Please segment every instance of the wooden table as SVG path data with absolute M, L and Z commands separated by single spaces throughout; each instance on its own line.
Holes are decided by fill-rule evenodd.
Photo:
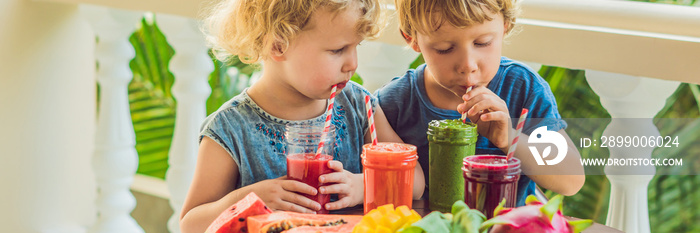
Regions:
M 586 229 L 583 233 L 618 233 L 623 232 L 614 228 L 603 225 L 598 223 L 594 223 L 593 225 Z M 431 211 L 428 207 L 427 200 L 417 200 L 413 202 L 412 207 L 414 210 L 422 216 L 428 215 Z M 331 214 L 360 215 L 364 214 L 363 205 L 359 205 L 357 206 L 335 211 L 331 211 Z M 578 220 L 577 218 L 566 216 L 567 220 Z

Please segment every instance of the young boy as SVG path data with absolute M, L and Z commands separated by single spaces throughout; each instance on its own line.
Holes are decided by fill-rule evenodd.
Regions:
M 477 124 L 479 135 L 476 145 L 476 154 L 505 154 L 515 133 L 513 128 L 523 107 L 529 110 L 528 121 L 519 139 L 521 145 L 517 149 L 514 156 L 520 160 L 523 172 L 518 185 L 518 206 L 524 205 L 524 197 L 535 192 L 536 186 L 532 181 L 545 188 L 564 195 L 573 195 L 581 188 L 585 180 L 578 151 L 564 131 L 566 124 L 560 117 L 554 97 L 547 83 L 535 72 L 523 64 L 500 55 L 504 38 L 513 28 L 518 9 L 512 0 L 395 0 L 401 31 L 408 45 L 417 52 L 422 53 L 426 63 L 393 80 L 377 92 L 380 104 L 390 124 L 403 141 L 418 146 L 419 160 L 425 175 L 429 176 L 427 129 L 428 123 L 432 120 L 461 118 L 461 113 L 466 112 L 469 120 Z M 523 142 L 527 142 L 529 133 L 541 126 L 547 126 L 548 131 L 559 131 L 568 141 L 568 152 L 563 161 L 556 165 L 538 166 L 533 156 Z

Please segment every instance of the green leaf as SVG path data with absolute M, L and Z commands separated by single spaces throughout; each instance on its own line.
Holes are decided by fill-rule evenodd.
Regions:
M 698 85 L 691 84 L 689 86 L 692 92 L 696 102 L 698 106 L 699 109 L 700 107 L 700 87 L 699 89 Z
M 361 77 L 356 73 L 355 72 L 351 78 L 351 81 L 355 82 L 361 85 L 363 84 L 363 81 Z
M 425 63 L 424 59 L 421 53 L 409 66 L 409 69 L 414 69 L 421 65 Z
M 461 200 L 458 200 L 452 205 L 451 212 L 454 216 L 455 215 L 464 209 L 469 209 L 469 208 L 465 202 Z
M 435 233 L 450 233 L 451 222 L 444 217 L 443 214 L 437 211 L 433 211 L 420 220 L 412 224 L 411 226 L 404 229 L 404 233 L 422 232 Z
M 456 213 L 453 218 L 452 223 L 451 232 L 458 233 L 480 233 L 480 228 L 482 224 L 486 219 L 483 213 L 475 209 L 471 209 L 467 208 L 463 208 Z M 454 211 L 454 204 L 453 209 Z
M 168 167 L 168 151 L 171 144 L 175 121 L 175 102 L 170 91 L 173 81 L 173 76 L 167 69 L 168 62 L 174 53 L 172 49 L 165 41 L 164 37 L 155 24 L 143 18 L 141 22 L 141 27 L 133 33 L 129 40 L 133 46 L 136 54 L 134 59 L 130 63 L 134 77 L 128 87 L 131 116 L 136 138 L 136 149 L 139 156 L 139 164 L 137 173 L 162 178 L 164 177 Z

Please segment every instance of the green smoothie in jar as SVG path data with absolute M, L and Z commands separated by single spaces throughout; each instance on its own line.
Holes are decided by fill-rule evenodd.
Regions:
M 429 145 L 429 209 L 444 212 L 451 212 L 451 208 L 454 202 L 464 199 L 464 179 L 462 170 L 461 170 L 464 157 L 474 155 L 475 153 L 475 145 L 478 137 L 477 126 L 471 122 L 463 123 L 460 118 L 452 120 L 434 120 L 429 123 L 427 134 Z

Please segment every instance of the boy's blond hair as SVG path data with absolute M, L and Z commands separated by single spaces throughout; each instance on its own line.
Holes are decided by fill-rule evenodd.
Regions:
M 216 57 L 223 61 L 230 61 L 235 55 L 244 63 L 251 64 L 268 58 L 273 49 L 284 53 L 291 42 L 304 28 L 308 24 L 312 14 L 322 8 L 334 13 L 359 6 L 361 15 L 356 27 L 358 34 L 364 38 L 376 36 L 380 30 L 379 20 L 380 16 L 380 6 L 378 0 L 223 0 L 218 4 L 214 5 L 204 23 L 204 31 Z
M 515 1 L 517 0 L 395 0 L 396 9 L 400 24 L 400 29 L 407 36 L 414 38 L 418 32 L 429 35 L 436 31 L 440 25 L 447 22 L 458 28 L 462 28 L 492 20 L 489 14 L 500 13 L 504 16 L 504 22 L 508 24 L 506 30 L 506 34 L 510 32 L 514 27 L 516 18 L 519 13 L 519 8 Z

